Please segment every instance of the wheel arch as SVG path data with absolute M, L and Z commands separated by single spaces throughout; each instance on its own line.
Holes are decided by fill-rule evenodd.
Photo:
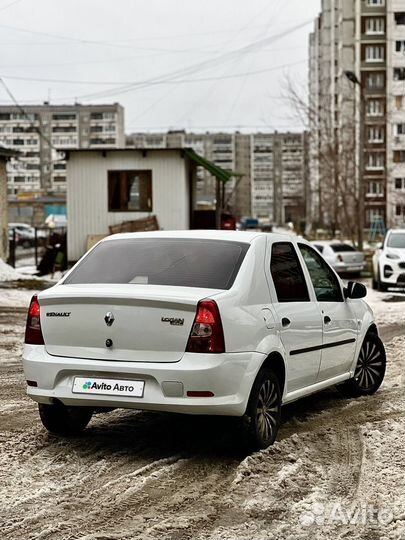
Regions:
M 370 333 L 376 334 L 377 336 L 379 335 L 378 330 L 378 329 L 375 323 L 372 323 L 368 328 L 366 333 L 365 335 L 369 334 Z
M 286 370 L 285 361 L 283 357 L 280 352 L 272 351 L 266 358 L 262 364 L 259 372 L 263 369 L 267 368 L 271 368 L 277 376 L 280 384 L 281 395 L 284 396 L 286 381 Z

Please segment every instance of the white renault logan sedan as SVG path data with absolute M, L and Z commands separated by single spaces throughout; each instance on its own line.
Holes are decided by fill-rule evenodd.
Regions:
M 223 415 L 244 417 L 248 436 L 257 449 L 273 444 L 279 427 L 281 405 L 336 384 L 349 396 L 371 395 L 382 383 L 385 371 L 385 353 L 370 309 L 361 298 L 366 294 L 365 286 L 351 281 L 346 289 L 336 274 L 317 251 L 306 242 L 286 235 L 251 232 L 198 231 L 119 234 L 104 239 L 85 255 L 57 285 L 33 297 L 28 314 L 23 361 L 29 396 L 38 402 L 41 420 L 49 431 L 63 435 L 74 434 L 86 428 L 94 410 L 119 407 L 193 414 Z

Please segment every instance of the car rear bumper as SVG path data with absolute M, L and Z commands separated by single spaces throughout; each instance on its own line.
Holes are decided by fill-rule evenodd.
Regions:
M 27 386 L 27 393 L 35 401 L 48 404 L 57 399 L 66 405 L 77 405 L 98 407 L 113 407 L 163 411 L 191 414 L 206 414 L 236 416 L 242 416 L 246 409 L 251 387 L 258 371 L 265 358 L 263 354 L 254 352 L 215 354 L 185 353 L 180 362 L 172 363 L 121 362 L 60 357 L 49 355 L 41 345 L 25 345 L 23 356 L 23 364 L 26 380 L 35 382 L 37 386 Z M 72 393 L 74 377 L 105 378 L 145 381 L 143 398 L 104 395 L 93 395 Z M 187 391 L 208 391 L 213 393 L 213 397 L 187 397 Z M 179 383 L 167 386 L 166 382 Z
M 351 264 L 345 263 L 338 263 L 333 265 L 333 267 L 337 273 L 353 273 L 362 272 L 365 268 L 366 264 L 364 262 L 360 263 L 355 263 Z

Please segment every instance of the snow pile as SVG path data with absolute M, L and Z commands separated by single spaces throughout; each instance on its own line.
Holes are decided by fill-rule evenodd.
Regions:
M 28 309 L 32 296 L 38 292 L 34 290 L 20 289 L 0 289 L 0 307 L 2 308 L 6 307 L 17 308 L 26 308 Z
M 405 295 L 399 292 L 395 292 L 381 293 L 368 288 L 367 295 L 365 300 L 373 311 L 375 319 L 378 325 L 382 325 L 387 326 L 393 324 L 403 324 L 405 330 Z
M 14 268 L 7 264 L 2 260 L 0 258 L 0 282 L 3 281 L 13 281 L 23 279 L 27 279 L 27 276 L 18 272 Z

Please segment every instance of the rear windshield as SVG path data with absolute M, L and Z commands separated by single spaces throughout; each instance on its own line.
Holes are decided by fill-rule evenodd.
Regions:
M 347 244 L 330 244 L 330 246 L 334 252 L 352 252 L 356 251 L 353 247 Z
M 124 239 L 102 242 L 86 257 L 78 265 L 65 280 L 63 284 L 76 284 L 97 283 L 159 285 L 222 289 L 229 289 L 232 285 L 250 244 L 237 242 L 197 239 L 149 238 L 151 239 Z
M 405 233 L 391 233 L 388 238 L 387 243 L 387 247 L 396 248 L 405 248 Z

